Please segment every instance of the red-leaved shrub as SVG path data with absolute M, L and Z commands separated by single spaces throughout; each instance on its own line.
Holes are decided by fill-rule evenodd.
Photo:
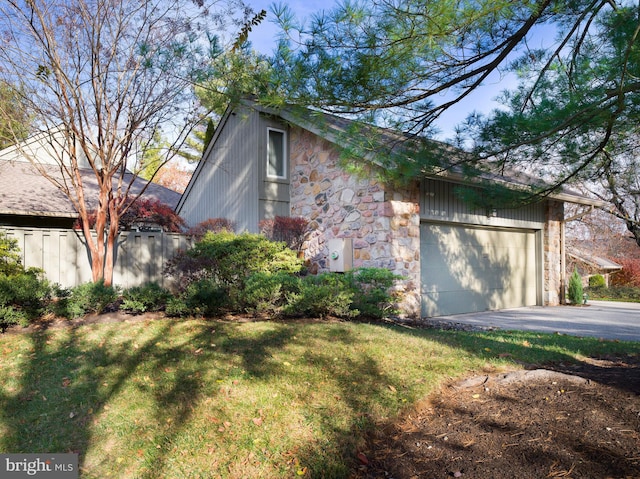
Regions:
M 215 233 L 223 231 L 234 232 L 235 226 L 231 220 L 224 218 L 209 218 L 188 229 L 185 234 L 192 236 L 197 240 L 201 239 L 205 234 L 206 232 L 210 231 Z
M 627 286 L 640 287 L 640 259 L 623 259 L 617 258 L 614 260 L 624 268 L 620 271 L 616 272 L 611 275 L 610 286 Z
M 297 251 L 301 248 L 308 232 L 308 226 L 309 222 L 305 218 L 299 217 L 289 217 L 277 216 L 274 218 L 260 221 L 259 226 L 260 232 L 269 239 L 275 241 L 281 241 L 286 243 L 292 250 Z

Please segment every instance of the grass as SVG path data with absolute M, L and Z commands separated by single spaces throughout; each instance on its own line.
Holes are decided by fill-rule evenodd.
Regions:
M 232 478 L 347 477 L 367 433 L 378 424 L 393 418 L 450 379 L 475 372 L 499 370 L 523 362 L 579 361 L 582 356 L 608 354 L 640 354 L 640 343 L 612 342 L 524 332 L 463 332 L 422 330 L 358 323 L 209 322 L 204 320 L 163 320 L 102 324 L 0 336 L 0 452 L 79 452 L 82 478 Z

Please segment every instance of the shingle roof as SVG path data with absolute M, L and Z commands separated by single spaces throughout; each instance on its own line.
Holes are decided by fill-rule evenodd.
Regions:
M 64 217 L 76 217 L 77 213 L 69 199 L 53 184 L 38 171 L 32 163 L 25 161 L 12 161 L 0 160 L 0 214 L 26 215 Z M 181 194 L 155 183 L 150 183 L 142 197 L 149 199 L 155 199 L 175 208 L 180 198 Z M 96 180 L 92 170 L 87 169 L 82 171 L 84 189 L 90 208 L 97 207 L 98 189 Z M 136 178 L 131 189 L 131 194 L 138 194 L 146 184 L 146 180 Z M 52 175 L 60 175 L 59 170 L 55 165 L 42 166 Z M 125 184 L 129 183 L 134 177 L 128 172 L 125 176 Z
M 589 265 L 603 271 L 617 271 L 623 269 L 623 266 L 606 258 L 600 257 L 578 249 L 573 248 L 567 252 L 567 255 L 573 258 Z
M 288 122 L 311 132 L 343 148 L 350 148 L 357 152 L 361 152 L 364 159 L 377 164 L 380 153 L 386 151 L 408 157 L 419 151 L 428 151 L 438 158 L 442 158 L 442 164 L 431 171 L 424 171 L 424 177 L 440 178 L 462 183 L 486 181 L 505 184 L 510 188 L 524 188 L 535 185 L 542 187 L 548 186 L 541 179 L 515 170 L 503 171 L 499 174 L 479 170 L 475 179 L 471 179 L 462 170 L 461 165 L 469 159 L 469 154 L 463 150 L 443 142 L 410 135 L 388 128 L 383 128 L 299 106 L 289 105 L 276 109 L 263 107 L 256 102 L 248 99 L 243 104 L 260 112 L 278 116 Z M 582 195 L 563 186 L 548 196 L 552 198 L 569 202 L 594 206 L 604 206 L 605 202 Z M 386 168 L 390 165 L 380 165 Z

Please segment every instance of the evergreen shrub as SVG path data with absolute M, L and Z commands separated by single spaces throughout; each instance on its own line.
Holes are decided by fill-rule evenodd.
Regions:
M 90 313 L 102 313 L 119 299 L 119 288 L 112 286 L 105 286 L 103 279 L 97 282 L 87 282 L 72 288 L 68 292 L 60 298 L 58 308 L 60 314 L 71 319 L 81 317 Z
M 155 282 L 151 282 L 146 284 L 125 289 L 122 294 L 122 300 L 121 309 L 133 314 L 140 314 L 149 311 L 159 311 L 164 310 L 167 303 L 172 294 L 169 291 L 159 285 Z
M 583 300 L 583 291 L 582 280 L 576 269 L 575 269 L 570 278 L 568 288 L 568 297 L 572 304 L 582 304 Z

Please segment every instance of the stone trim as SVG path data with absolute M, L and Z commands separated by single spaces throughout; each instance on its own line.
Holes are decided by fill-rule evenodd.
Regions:
M 405 313 L 411 315 L 419 314 L 420 299 L 419 295 L 420 271 L 419 184 L 414 184 L 402 191 L 392 189 L 378 180 L 374 170 L 366 177 L 360 174 L 349 174 L 340 167 L 340 154 L 333 144 L 301 128 L 292 127 L 290 135 L 291 187 L 291 215 L 303 217 L 309 220 L 312 233 L 302 248 L 311 272 L 316 273 L 328 270 L 329 263 L 327 241 L 334 238 L 351 238 L 353 242 L 353 266 L 386 268 L 406 278 L 401 284 L 403 301 L 400 306 Z

